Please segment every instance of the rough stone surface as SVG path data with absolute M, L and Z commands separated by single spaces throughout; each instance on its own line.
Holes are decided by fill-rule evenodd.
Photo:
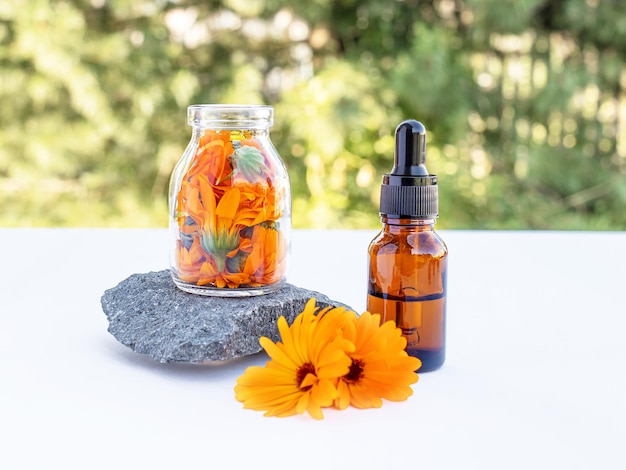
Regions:
M 197 363 L 231 359 L 260 352 L 259 337 L 265 336 L 275 341 L 279 340 L 276 322 L 282 314 L 290 324 L 303 309 L 307 301 L 313 296 L 321 307 L 342 305 L 317 292 L 304 289 L 288 284 L 279 291 L 262 296 L 235 298 L 210 297 L 185 293 L 175 286 L 168 271 L 135 274 L 124 280 L 115 287 L 105 291 L 101 299 L 102 308 L 109 321 L 108 331 L 120 342 L 138 353 L 145 354 L 162 363 L 179 362 Z

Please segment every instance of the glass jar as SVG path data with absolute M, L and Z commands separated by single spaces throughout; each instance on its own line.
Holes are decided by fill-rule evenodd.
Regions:
M 287 170 L 270 139 L 269 128 L 273 123 L 273 107 L 262 105 L 214 105 L 203 104 L 188 106 L 188 123 L 193 129 L 191 140 L 172 173 L 169 192 L 170 268 L 174 283 L 184 291 L 195 294 L 230 297 L 261 295 L 277 290 L 285 284 L 290 244 L 291 220 L 291 190 Z

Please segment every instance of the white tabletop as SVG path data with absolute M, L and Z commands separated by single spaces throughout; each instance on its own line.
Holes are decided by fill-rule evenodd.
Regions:
M 325 410 L 325 420 L 316 421 L 306 416 L 267 418 L 260 412 L 244 410 L 233 394 L 234 382 L 247 366 L 266 362 L 264 353 L 222 364 L 204 365 L 159 364 L 120 345 L 107 331 L 108 324 L 99 302 L 103 292 L 133 273 L 167 269 L 167 234 L 165 230 L 1 229 L 0 242 L 0 469 L 96 468 L 260 468 L 390 468 L 394 465 L 418 469 L 626 469 L 626 233 L 440 231 L 449 248 L 447 363 L 440 371 L 422 374 L 411 398 L 401 403 L 386 402 L 380 410 Z M 290 283 L 326 294 L 361 311 L 365 307 L 367 246 L 375 231 L 294 231 Z

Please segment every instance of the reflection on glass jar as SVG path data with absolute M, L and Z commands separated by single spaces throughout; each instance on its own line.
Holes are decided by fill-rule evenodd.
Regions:
M 273 122 L 273 107 L 260 105 L 193 105 L 188 107 L 188 122 L 193 128 L 191 140 L 172 174 L 169 194 L 171 275 L 176 285 L 184 291 L 197 294 L 234 297 L 265 294 L 279 289 L 285 283 L 291 231 L 291 192 L 288 174 L 284 164 L 270 140 L 269 129 Z

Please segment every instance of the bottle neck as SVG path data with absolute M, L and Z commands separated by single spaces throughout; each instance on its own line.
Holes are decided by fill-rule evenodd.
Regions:
M 238 128 L 230 129 L 219 127 L 205 127 L 193 126 L 193 133 L 198 136 L 202 136 L 206 133 L 214 133 L 218 134 L 223 133 L 228 133 L 230 138 L 235 140 L 242 139 L 248 139 L 255 138 L 260 139 L 269 138 L 269 129 L 240 129 Z
M 230 127 L 226 127 L 217 125 L 213 126 L 212 125 L 202 126 L 192 126 L 192 129 L 197 132 L 213 132 L 218 133 L 226 131 L 229 132 L 250 132 L 256 134 L 269 134 L 269 127 L 243 127 L 237 124 Z
M 389 218 L 381 215 L 381 219 L 384 231 L 397 232 L 408 229 L 412 231 L 433 231 L 436 222 L 436 218 Z

